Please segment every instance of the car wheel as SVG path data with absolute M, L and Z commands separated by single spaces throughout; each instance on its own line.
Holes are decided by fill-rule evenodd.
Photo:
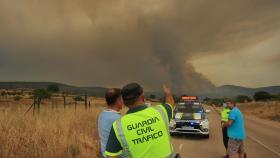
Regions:
M 209 139 L 210 135 L 208 133 L 207 135 L 203 135 L 203 138 Z

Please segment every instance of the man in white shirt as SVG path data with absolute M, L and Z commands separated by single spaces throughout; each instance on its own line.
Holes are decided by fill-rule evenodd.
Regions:
M 101 146 L 101 155 L 103 158 L 107 157 L 105 155 L 106 146 L 108 139 L 109 135 L 113 122 L 121 117 L 120 112 L 124 104 L 122 98 L 121 94 L 121 90 L 117 88 L 114 88 L 110 89 L 106 92 L 105 97 L 107 104 L 107 109 L 103 110 L 100 114 L 98 120 L 98 129 Z

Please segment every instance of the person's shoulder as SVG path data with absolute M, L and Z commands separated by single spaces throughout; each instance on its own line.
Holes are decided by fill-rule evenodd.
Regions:
M 172 105 L 168 103 L 164 103 L 163 105 L 170 107 L 172 110 Z
M 232 109 L 231 112 L 232 113 L 236 115 L 242 115 L 242 113 L 239 108 L 236 107 Z
M 99 115 L 101 117 L 102 117 L 106 116 L 108 112 L 105 110 L 104 110 L 100 112 Z
M 232 115 L 236 115 L 238 112 L 239 111 L 235 108 L 231 109 L 229 114 Z
M 161 106 L 165 108 L 167 110 L 172 110 L 173 109 L 171 105 L 168 103 L 161 103 L 163 104 L 159 104 L 156 106 Z
M 121 118 L 121 115 L 118 113 L 110 113 L 112 114 L 107 114 L 109 117 L 115 119 L 115 120 Z
M 115 113 L 117 114 L 114 114 L 114 117 L 116 120 L 121 118 L 122 117 L 119 113 Z
M 100 112 L 98 116 L 99 118 L 103 118 L 105 114 L 105 111 L 104 110 Z
M 238 107 L 237 109 L 237 113 L 242 116 L 243 115 L 240 109 Z
M 103 111 L 102 113 L 101 111 L 100 118 L 107 119 L 111 120 L 111 119 L 115 120 L 121 118 L 121 115 L 120 114 L 115 112 Z
M 240 109 L 237 107 L 236 106 L 233 110 L 235 111 L 233 112 L 240 113 L 241 113 Z

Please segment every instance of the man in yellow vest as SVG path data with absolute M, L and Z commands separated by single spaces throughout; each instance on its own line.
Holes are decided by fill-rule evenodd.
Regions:
M 124 103 L 129 109 L 126 115 L 114 122 L 111 130 L 107 144 L 106 151 L 106 156 L 110 158 L 116 158 L 120 155 L 127 158 L 173 158 L 173 148 L 170 139 L 170 135 L 168 129 L 168 125 L 169 121 L 173 116 L 173 112 L 174 100 L 170 90 L 167 86 L 164 85 L 163 88 L 166 100 L 166 104 L 149 107 L 145 106 L 145 100 L 143 90 L 139 84 L 135 83 L 131 83 L 123 87 L 122 91 L 122 95 Z
M 227 127 L 223 127 L 223 126 L 227 121 L 228 123 L 229 114 L 231 110 L 228 108 L 226 103 L 223 104 L 223 109 L 221 113 L 221 119 L 222 129 L 223 137 L 223 141 L 226 151 L 227 151 L 228 146 L 228 142 L 229 138 L 227 132 Z M 229 157 L 228 154 L 223 158 L 227 158 Z

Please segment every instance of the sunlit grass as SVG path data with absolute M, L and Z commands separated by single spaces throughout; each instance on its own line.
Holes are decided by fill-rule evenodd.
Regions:
M 78 105 L 76 112 L 73 106 L 64 109 L 62 105 L 57 108 L 53 108 L 50 106 L 42 105 L 39 114 L 36 110 L 34 114 L 32 110 L 25 115 L 24 114 L 29 106 L 17 105 L 12 104 L 8 106 L 0 107 L 0 157 L 8 157 L 35 158 L 42 157 L 42 158 L 49 157 L 57 158 L 64 157 L 98 157 L 99 153 L 99 146 L 97 130 L 97 119 L 100 108 L 93 106 L 87 112 L 82 105 Z
M 271 101 L 267 102 L 255 102 L 239 104 L 238 107 L 246 114 L 252 115 L 256 116 L 260 118 L 272 120 L 280 122 L 280 102 L 278 101 Z

